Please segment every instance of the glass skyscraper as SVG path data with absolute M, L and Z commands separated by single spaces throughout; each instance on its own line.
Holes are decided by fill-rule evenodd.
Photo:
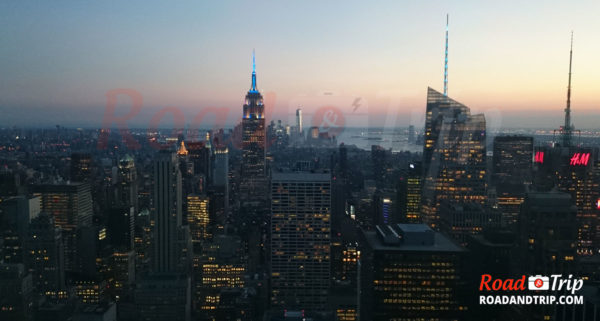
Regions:
M 423 170 L 424 178 L 422 204 L 423 221 L 432 227 L 438 228 L 440 216 L 440 205 L 443 200 L 453 203 L 468 203 L 472 202 L 484 205 L 487 199 L 486 192 L 486 122 L 483 114 L 472 115 L 468 107 L 428 87 L 424 145 L 423 156 Z

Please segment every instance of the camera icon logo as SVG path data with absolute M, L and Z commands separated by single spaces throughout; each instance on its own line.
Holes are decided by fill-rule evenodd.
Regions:
M 530 276 L 528 279 L 528 289 L 531 290 L 549 290 L 549 277 L 538 275 L 534 276 Z

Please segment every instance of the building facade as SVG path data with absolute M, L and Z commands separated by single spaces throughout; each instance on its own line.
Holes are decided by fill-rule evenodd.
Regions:
M 316 310 L 324 308 L 328 295 L 330 278 L 331 236 L 331 177 L 329 173 L 273 173 L 271 188 L 271 258 L 270 262 L 271 282 L 271 304 L 276 307 L 305 309 Z

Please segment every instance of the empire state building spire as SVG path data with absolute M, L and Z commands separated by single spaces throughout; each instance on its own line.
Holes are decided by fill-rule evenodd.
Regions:
M 250 92 L 256 92 L 258 91 L 256 85 L 256 67 L 255 56 L 255 52 L 253 49 L 252 60 L 252 83 L 251 87 Z

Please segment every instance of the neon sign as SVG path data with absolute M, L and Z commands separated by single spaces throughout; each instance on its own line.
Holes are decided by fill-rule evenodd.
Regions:
M 599 209 L 600 211 L 600 198 L 598 199 L 596 205 L 598 210 Z
M 570 160 L 570 165 L 580 165 L 587 166 L 589 161 L 590 155 L 590 153 L 574 153 Z
M 543 164 L 544 160 L 544 152 L 542 151 L 537 151 L 535 154 L 534 162 L 538 163 Z

